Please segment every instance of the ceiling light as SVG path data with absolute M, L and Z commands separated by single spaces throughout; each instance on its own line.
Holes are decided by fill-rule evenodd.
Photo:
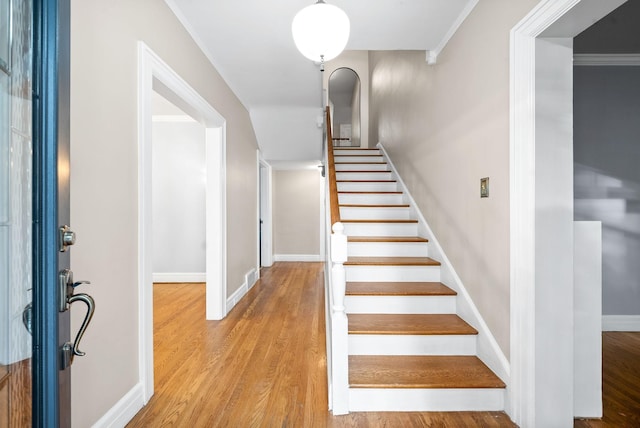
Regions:
M 292 31 L 295 44 L 299 51 L 307 58 L 313 61 L 322 63 L 338 56 L 344 49 L 348 41 L 350 29 L 350 23 L 346 13 L 336 6 L 327 4 L 322 0 L 318 0 L 315 4 L 305 7 L 297 13 L 292 22 Z

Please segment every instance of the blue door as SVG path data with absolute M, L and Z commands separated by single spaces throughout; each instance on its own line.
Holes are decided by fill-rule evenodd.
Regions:
M 70 403 L 70 366 L 75 356 L 83 355 L 77 347 L 93 312 L 93 301 L 90 296 L 74 291 L 83 282 L 75 282 L 69 264 L 69 256 L 75 237 L 69 223 L 69 0 L 0 0 L 0 427 L 67 427 L 71 426 Z M 82 302 L 86 307 L 85 323 L 79 333 L 71 337 L 69 323 L 69 307 L 76 302 Z

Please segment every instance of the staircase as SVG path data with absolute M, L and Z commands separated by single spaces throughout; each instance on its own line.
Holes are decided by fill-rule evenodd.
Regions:
M 449 411 L 504 410 L 505 385 L 477 356 L 477 330 L 456 314 L 457 293 L 441 282 L 441 262 L 430 258 L 428 240 L 420 236 L 418 220 L 379 149 L 334 149 L 334 156 L 340 217 L 347 239 L 348 259 L 344 264 L 346 279 L 346 293 L 344 304 L 348 315 L 349 411 Z

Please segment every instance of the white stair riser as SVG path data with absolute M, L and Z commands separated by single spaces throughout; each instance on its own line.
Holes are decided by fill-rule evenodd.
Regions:
M 374 191 L 378 192 L 393 191 L 397 191 L 398 186 L 396 182 L 371 182 L 366 181 L 362 182 L 337 182 L 337 191 L 358 191 L 369 192 Z
M 366 163 L 335 163 L 336 172 L 341 171 L 347 171 L 364 170 L 369 171 L 373 170 L 380 171 L 389 171 L 388 164 Z
M 357 296 L 347 295 L 344 300 L 347 314 L 369 314 L 373 313 L 384 314 L 447 314 L 456 313 L 456 296 Z
M 334 162 L 343 163 L 347 162 L 366 163 L 372 162 L 375 163 L 381 162 L 385 162 L 384 156 L 365 156 L 349 155 L 344 156 L 334 156 Z
M 340 207 L 340 215 L 341 219 L 410 219 L 411 210 L 407 207 L 400 208 L 386 207 Z
M 380 335 L 358 334 L 350 334 L 348 338 L 348 349 L 349 355 L 465 355 L 470 356 L 476 353 L 477 335 Z
M 388 171 L 372 172 L 344 172 L 336 171 L 336 180 L 392 180 L 392 173 Z
M 345 229 L 344 233 L 348 236 L 417 236 L 418 230 L 417 223 L 357 223 L 343 222 Z
M 339 155 L 374 155 L 381 156 L 380 150 L 373 150 L 351 149 L 343 150 L 336 148 L 333 149 L 334 156 Z
M 348 242 L 348 256 L 391 257 L 428 257 L 428 243 L 424 242 L 413 242 L 399 243 L 393 242 L 389 243 L 385 242 L 377 242 L 373 243 L 367 242 Z
M 347 282 L 391 282 L 395 281 L 404 282 L 417 282 L 421 281 L 432 282 L 440 282 L 440 266 L 345 266 Z
M 365 411 L 503 411 L 505 402 L 505 390 L 496 388 L 460 389 L 382 388 L 378 389 L 360 388 L 349 388 L 349 408 L 350 412 Z
M 354 194 L 338 194 L 339 204 L 399 204 L 403 203 L 403 198 L 402 194 L 386 194 L 382 193 L 378 194 Z

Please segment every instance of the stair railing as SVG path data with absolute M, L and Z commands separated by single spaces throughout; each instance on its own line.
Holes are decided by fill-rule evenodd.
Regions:
M 325 268 L 325 285 L 327 348 L 327 361 L 329 400 L 329 407 L 334 415 L 340 415 L 349 413 L 348 392 L 349 388 L 348 375 L 348 322 L 344 304 L 346 285 L 346 278 L 344 264 L 347 260 L 347 238 L 344 232 L 344 226 L 340 220 L 338 196 L 331 130 L 330 107 L 326 107 L 326 115 L 325 160 L 327 184 L 327 234 L 329 241 L 327 247 L 327 268 L 331 267 L 329 273 Z

